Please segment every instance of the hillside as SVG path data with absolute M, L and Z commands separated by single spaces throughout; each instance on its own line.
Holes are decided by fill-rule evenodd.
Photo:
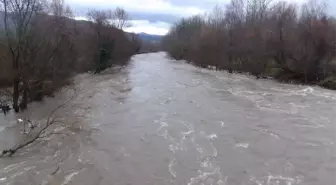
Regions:
M 155 35 L 144 33 L 140 33 L 136 34 L 138 35 L 140 39 L 144 41 L 155 42 L 160 42 L 163 36 L 159 35 Z

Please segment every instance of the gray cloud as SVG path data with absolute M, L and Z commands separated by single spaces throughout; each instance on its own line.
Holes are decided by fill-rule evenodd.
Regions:
M 203 9 L 207 9 L 207 10 L 211 9 L 218 4 L 225 4 L 229 2 L 231 0 L 164 0 L 168 2 L 169 2 L 174 5 L 184 7 L 191 6 L 198 7 Z
M 184 7 L 174 5 L 163 0 L 157 2 L 161 3 L 154 4 L 150 4 L 150 2 L 154 2 L 154 0 L 144 0 L 142 5 L 137 7 L 136 0 L 126 0 L 124 4 L 122 2 L 118 3 L 111 3 L 106 0 L 101 0 L 103 3 L 94 3 L 90 1 L 82 3 L 78 3 L 77 0 L 69 0 L 69 4 L 74 11 L 76 15 L 81 17 L 85 16 L 89 9 L 97 9 L 101 10 L 108 9 L 113 9 L 117 7 L 123 7 L 130 15 L 131 19 L 136 20 L 146 20 L 152 22 L 161 21 L 169 23 L 174 23 L 182 17 L 191 15 L 196 14 L 203 11 L 200 9 L 189 7 L 186 11 Z
M 113 9 L 117 7 L 121 7 L 125 9 L 130 15 L 133 20 L 138 21 L 136 25 L 139 29 L 142 28 L 146 28 L 146 30 L 154 30 L 153 27 L 157 27 L 159 28 L 161 35 L 164 31 L 161 29 L 168 29 L 167 26 L 161 26 L 163 25 L 156 22 L 165 23 L 165 25 L 170 25 L 174 23 L 182 17 L 185 17 L 209 11 L 216 5 L 223 5 L 227 4 L 231 0 L 112 0 L 68 0 L 68 2 L 75 12 L 77 16 L 85 16 L 86 12 L 90 9 Z M 328 5 L 329 3 L 328 12 L 336 17 L 336 0 L 329 0 Z M 308 0 L 285 0 L 291 2 L 297 2 L 302 3 Z M 131 31 L 138 31 L 136 28 Z
M 178 16 L 173 15 L 169 14 L 150 13 L 134 12 L 130 12 L 130 15 L 133 20 L 148 20 L 150 22 L 154 22 L 152 23 L 159 21 L 170 23 L 174 23 L 180 19 L 180 17 Z

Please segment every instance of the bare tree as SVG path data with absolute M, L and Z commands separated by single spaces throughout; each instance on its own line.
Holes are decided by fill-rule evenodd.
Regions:
M 69 17 L 71 18 L 74 17 L 74 14 L 70 6 L 65 4 L 65 0 L 51 0 L 51 1 L 48 5 L 49 12 L 53 14 L 52 15 L 56 16 Z
M 87 18 L 93 23 L 92 26 L 94 28 L 98 38 L 98 45 L 100 46 L 103 41 L 103 33 L 106 27 L 108 27 L 112 26 L 110 21 L 113 17 L 112 13 L 113 14 L 111 10 L 96 10 L 92 9 L 94 10 L 89 10 L 89 12 L 87 14 Z
M 227 34 L 228 45 L 226 53 L 227 53 L 228 57 L 228 63 L 227 67 L 229 72 L 232 73 L 234 68 L 236 68 L 235 65 L 239 65 L 241 57 L 240 48 L 242 48 L 243 41 L 242 39 L 242 35 L 244 35 L 244 31 L 243 27 L 245 23 L 245 13 L 246 15 L 245 9 L 246 3 L 242 0 L 233 0 L 229 3 L 231 4 L 226 5 L 225 15 Z
M 112 18 L 112 23 L 114 27 L 115 25 L 115 27 L 120 29 L 123 30 L 123 29 L 131 26 L 131 23 L 129 22 L 130 18 L 129 14 L 122 8 L 118 7 L 114 10 Z
M 295 48 L 293 48 L 293 52 L 288 56 L 292 60 L 294 71 L 304 77 L 304 82 L 308 83 L 310 81 L 317 81 L 326 78 L 321 74 L 323 73 L 321 69 L 322 63 L 326 60 L 332 60 L 326 57 L 333 50 L 334 46 L 328 44 L 328 36 L 333 30 L 329 24 L 326 13 L 326 5 L 323 1 L 311 0 L 304 4 L 303 3 L 301 10 L 301 14 L 298 21 L 298 29 L 296 29 L 297 33 Z
M 30 24 L 32 19 L 36 16 L 40 9 L 39 10 L 41 3 L 37 0 L 2 0 L 2 6 L 4 13 L 4 18 L 5 30 L 7 38 L 7 44 L 11 55 L 10 58 L 11 59 L 14 72 L 13 91 L 13 107 L 16 112 L 20 111 L 19 110 L 19 100 L 20 92 L 19 87 L 21 79 L 23 78 L 20 72 L 22 68 L 27 62 L 27 43 L 28 45 L 27 38 L 30 28 Z
M 32 82 L 37 80 L 42 84 L 47 76 L 43 75 L 49 71 L 52 62 L 61 51 L 60 46 L 66 41 L 70 41 L 68 44 L 71 48 L 71 41 L 69 39 L 65 24 L 65 17 L 71 16 L 71 12 L 69 8 L 65 6 L 64 1 L 60 0 L 53 0 L 50 5 L 46 4 L 40 0 L 3 0 L 2 5 L 5 15 L 4 17 L 5 29 L 7 40 L 7 45 L 10 52 L 10 57 L 8 57 L 12 64 L 14 72 L 13 91 L 13 107 L 16 112 L 18 112 L 20 108 L 23 109 L 27 108 L 29 92 L 32 88 Z M 50 12 L 52 12 L 53 16 L 46 15 Z M 21 102 L 19 103 L 20 98 Z
M 210 13 L 205 17 L 206 21 L 198 27 L 195 21 L 191 19 L 183 19 L 171 28 L 170 32 L 163 38 L 163 46 L 173 58 L 180 59 L 185 59 L 199 66 L 206 67 L 210 65 L 214 66 L 218 69 L 226 69 L 230 72 L 234 71 L 244 72 L 248 72 L 254 75 L 258 78 L 266 75 L 270 75 L 282 80 L 293 80 L 306 83 L 316 83 L 326 78 L 335 76 L 335 65 L 331 62 L 335 55 L 335 42 L 336 38 L 335 33 L 336 28 L 334 18 L 327 15 L 325 9 L 327 4 L 322 0 L 311 0 L 304 4 L 299 10 L 296 4 L 291 4 L 286 2 L 267 0 L 232 0 L 223 10 L 218 6 Z M 193 34 L 197 30 L 201 30 L 199 34 Z M 332 82 L 335 84 L 332 88 L 336 88 L 336 83 Z
M 268 31 L 270 36 L 269 39 L 269 48 L 273 57 L 274 61 L 282 68 L 286 68 L 287 62 L 287 56 L 289 52 L 290 45 L 294 43 L 289 42 L 294 38 L 289 37 L 293 35 L 292 33 L 295 28 L 297 14 L 296 16 L 297 9 L 295 4 L 290 4 L 286 2 L 279 2 L 273 6 L 270 13 L 271 15 L 269 21 L 270 26 Z
M 114 39 L 112 39 L 111 35 L 110 30 L 113 26 L 111 22 L 111 21 L 113 17 L 113 12 L 110 10 L 101 11 L 97 10 L 90 10 L 87 15 L 90 21 L 91 19 L 92 23 L 93 24 L 91 24 L 94 29 L 97 36 L 97 39 L 95 39 L 96 47 L 95 51 L 96 54 L 95 59 L 96 61 L 95 66 L 96 70 L 95 73 L 99 73 L 103 70 L 107 68 L 110 64 L 109 64 L 112 57 L 112 53 L 114 48 Z

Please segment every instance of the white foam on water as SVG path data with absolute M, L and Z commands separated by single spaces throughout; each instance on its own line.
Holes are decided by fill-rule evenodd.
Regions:
M 166 127 L 168 127 L 168 123 L 164 122 L 160 122 L 160 127 L 156 130 L 158 131 L 156 131 L 159 136 L 161 136 L 167 140 L 171 140 L 172 138 L 169 134 Z
M 315 93 L 317 94 L 313 94 L 316 96 L 330 99 L 335 100 L 336 100 L 336 96 L 328 93 Z
M 83 161 L 83 157 L 84 153 L 82 152 L 81 152 L 78 158 L 78 162 L 82 163 Z
M 194 130 L 192 126 L 193 125 L 188 124 L 184 122 L 183 123 L 186 127 L 186 128 L 189 130 L 185 132 L 181 132 L 182 136 L 182 139 L 180 140 L 184 140 L 188 138 L 186 137 L 192 134 L 194 134 Z
M 0 181 L 4 181 L 8 178 L 6 177 L 2 177 L 4 178 L 0 178 Z
M 218 134 L 213 133 L 209 135 L 206 137 L 210 140 L 214 140 L 218 138 L 217 135 Z
M 295 90 L 285 91 L 283 92 L 287 92 L 289 96 L 292 95 L 296 95 L 307 96 L 308 94 L 313 95 L 319 97 L 326 98 L 334 100 L 336 100 L 336 98 L 335 94 L 330 93 L 321 91 L 315 88 L 311 87 L 306 87 L 306 88 L 299 90 Z
M 287 114 L 297 114 L 297 111 L 287 110 L 285 110 L 274 107 L 270 104 L 269 103 L 267 107 L 265 106 L 260 105 L 261 102 L 262 104 L 262 101 L 258 101 L 257 103 L 256 101 L 256 106 L 261 110 L 269 111 L 274 112 L 278 112 L 279 114 L 279 112 Z
M 132 156 L 128 153 L 126 151 L 124 147 L 121 147 L 120 151 L 123 155 L 125 157 L 129 157 Z
M 277 139 L 279 139 L 279 136 L 277 134 L 273 133 L 269 133 L 269 135 Z
M 255 177 L 251 176 L 250 179 L 250 181 L 254 182 L 256 185 L 264 185 L 264 182 L 256 179 Z
M 328 146 L 329 145 L 334 145 L 334 142 L 332 141 L 324 141 L 323 144 L 324 145 Z
M 190 130 L 194 130 L 191 124 L 190 124 L 183 122 L 182 123 Z
M 41 185 L 47 185 L 48 183 L 48 181 L 44 180 L 43 180 Z
M 0 126 L 0 132 L 1 132 L 7 127 Z
M 288 162 L 287 162 L 285 166 L 285 171 L 287 172 L 291 172 L 293 170 L 294 166 L 292 163 Z
M 228 176 L 226 176 L 224 180 L 225 181 L 222 180 L 220 180 L 216 183 L 219 185 L 226 185 L 227 184 Z
M 289 91 L 288 95 L 290 96 L 292 95 L 307 96 L 307 95 L 312 93 L 314 91 L 313 88 L 309 87 L 299 90 L 293 90 Z
M 289 177 L 284 177 L 280 175 L 276 176 L 270 175 L 267 178 L 267 185 L 281 185 L 279 184 L 290 185 L 299 184 L 301 181 L 301 179 L 297 177 L 296 178 L 296 179 Z
M 205 152 L 203 148 L 199 145 L 195 143 L 194 144 L 197 150 L 200 154 L 204 154 Z
M 199 175 L 195 177 L 191 178 L 190 177 L 190 182 L 187 184 L 190 185 L 202 184 L 204 185 L 208 183 L 205 183 L 207 179 L 210 180 L 215 180 L 210 177 L 215 176 L 221 177 L 220 168 L 216 168 L 213 172 L 203 172 L 199 171 Z M 223 181 L 220 178 L 217 182 L 218 185 L 219 183 Z M 210 184 L 209 182 L 208 184 Z
M 234 146 L 238 147 L 243 148 L 248 148 L 249 147 L 249 143 L 238 143 Z
M 58 132 L 62 131 L 66 129 L 67 128 L 63 126 L 59 126 L 61 127 L 58 127 L 53 130 L 54 132 Z
M 300 105 L 290 102 L 292 103 L 288 103 L 294 107 L 299 108 L 307 108 L 311 106 L 305 105 Z
M 2 171 L 0 169 L 0 172 L 4 172 L 5 173 L 9 172 L 15 169 L 16 168 L 17 168 L 25 164 L 26 163 L 28 162 L 26 161 L 25 161 L 15 164 L 10 165 L 4 168 Z
M 267 103 L 267 101 L 264 96 L 267 95 L 271 95 L 273 94 L 262 92 L 258 92 L 240 89 L 236 88 L 238 89 L 229 89 L 228 91 L 233 95 L 242 97 L 254 103 L 255 103 L 256 107 L 257 107 L 261 110 L 277 112 L 280 112 L 288 114 L 297 114 L 298 112 L 297 108 L 295 107 L 294 107 L 290 110 L 285 109 L 276 104 L 273 104 Z
M 173 139 L 172 138 L 169 134 L 167 130 L 164 130 L 162 134 L 160 134 L 158 135 L 164 137 L 164 139 L 169 140 Z
M 182 136 L 182 140 L 183 138 L 185 140 L 187 136 L 194 132 L 193 130 L 190 130 L 186 132 L 181 132 Z
M 306 142 L 302 144 L 313 147 L 318 147 L 319 145 L 314 143 L 308 142 Z
M 315 91 L 314 90 L 312 87 L 307 87 L 307 88 L 300 90 L 307 93 L 311 93 Z
M 301 183 L 303 178 L 302 176 L 291 177 L 287 177 L 280 175 L 273 175 L 271 174 L 265 177 L 260 178 L 262 179 L 256 179 L 258 178 L 251 176 L 249 180 L 258 185 L 296 185 Z
M 179 150 L 179 146 L 178 148 L 177 144 L 170 144 L 169 146 L 169 150 L 174 153 Z M 182 150 L 183 150 L 183 149 L 182 148 Z
M 211 143 L 210 143 L 213 149 L 213 155 L 211 156 L 216 157 L 217 157 L 218 153 L 216 147 Z
M 75 176 L 79 174 L 79 170 L 78 172 L 74 172 L 66 176 L 64 182 L 60 185 L 64 185 L 69 184 L 69 183 L 73 178 Z
M 295 126 L 299 127 L 312 128 L 323 128 L 326 126 L 322 125 L 303 125 L 295 124 Z
M 213 163 L 212 165 L 211 158 L 209 157 L 207 157 L 202 161 L 200 166 L 203 168 L 213 168 Z
M 37 167 L 35 166 L 30 166 L 32 167 L 27 167 L 23 169 L 26 171 L 30 171 L 28 170 L 34 169 Z
M 280 139 L 279 135 L 273 132 L 266 129 L 257 129 L 257 131 L 259 131 L 263 133 L 268 134 L 270 136 L 275 138 L 276 139 Z
M 176 177 L 176 173 L 173 169 L 173 167 L 176 163 L 176 159 L 174 158 L 169 164 L 168 166 L 170 174 L 172 175 L 175 180 Z
M 13 179 L 18 176 L 20 176 L 24 174 L 24 172 L 18 172 L 14 174 L 10 177 Z
M 165 122 L 160 122 L 160 126 L 157 131 L 158 132 L 163 128 L 168 126 L 169 125 Z
M 221 121 L 221 127 L 224 127 L 225 124 L 224 121 Z
M 196 185 L 200 184 L 205 185 L 215 185 L 213 184 L 221 185 L 225 185 L 227 181 L 222 178 L 222 174 L 220 171 L 220 167 L 215 164 L 217 163 L 213 163 L 213 160 L 217 157 L 218 153 L 216 148 L 211 141 L 217 138 L 217 134 L 213 133 L 209 135 L 204 132 L 205 131 L 200 131 L 200 136 L 204 141 L 210 145 L 212 149 L 209 150 L 211 151 L 206 150 L 205 146 L 201 145 L 201 143 L 197 143 L 195 140 L 195 134 L 191 139 L 192 142 L 194 146 L 199 153 L 199 159 L 201 159 L 200 164 L 200 168 L 198 171 L 198 175 L 195 177 L 190 178 L 190 183 L 189 181 L 188 185 Z

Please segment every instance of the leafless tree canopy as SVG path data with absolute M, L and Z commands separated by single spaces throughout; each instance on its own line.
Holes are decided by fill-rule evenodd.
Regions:
M 2 29 L 0 53 L 0 65 L 7 68 L 11 75 L 6 78 L 9 83 L 13 87 L 12 91 L 13 107 L 15 111 L 24 110 L 30 101 L 39 100 L 45 95 L 50 95 L 59 87 L 68 83 L 68 79 L 75 73 L 90 70 L 95 67 L 96 60 L 102 46 L 102 41 L 109 39 L 114 42 L 114 46 L 107 48 L 106 52 L 113 56 L 114 62 L 121 60 L 126 61 L 131 55 L 135 53 L 135 47 L 132 42 L 123 31 L 114 27 L 112 21 L 116 14 L 118 18 L 117 27 L 124 27 L 127 25 L 128 15 L 124 10 L 118 9 L 115 11 L 101 11 L 93 10 L 88 13 L 88 18 L 93 22 L 85 21 L 76 21 L 73 19 L 74 15 L 70 7 L 66 5 L 64 0 L 52 0 L 48 1 L 40 0 L 1 0 L 1 9 L 4 13 L 4 31 Z
M 43 96 L 52 96 L 54 91 L 68 84 L 71 78 L 75 73 L 93 70 L 97 67 L 97 59 L 109 64 L 125 64 L 131 56 L 137 52 L 138 43 L 127 35 L 122 29 L 128 25 L 128 14 L 123 10 L 118 8 L 115 12 L 111 11 L 101 11 L 93 10 L 89 12 L 87 16 L 92 21 L 77 21 L 73 19 L 74 15 L 70 7 L 65 4 L 64 0 L 52 0 L 48 1 L 40 0 L 0 0 L 1 9 L 4 14 L 4 28 L 1 33 L 0 42 L 0 69 L 3 67 L 13 75 L 6 78 L 13 90 L 0 89 L 0 108 L 4 113 L 8 112 L 10 108 L 9 101 L 2 101 L 2 95 L 12 95 L 11 101 L 16 112 L 26 109 L 29 102 L 34 101 L 42 100 Z M 41 139 L 60 132 L 54 133 L 51 128 L 65 122 L 62 118 L 54 115 L 55 112 L 65 107 L 69 102 L 65 102 L 50 113 L 45 123 L 36 125 L 32 123 L 32 129 L 27 134 L 24 141 L 10 148 L 1 151 L 0 156 L 11 156 L 21 149 Z M 2 77 L 0 72 L 0 83 Z M 111 20 L 117 20 L 115 23 Z
M 335 31 L 335 18 L 326 14 L 326 5 L 323 1 L 311 0 L 301 6 L 285 1 L 257 0 L 232 0 L 228 5 L 215 7 L 213 11 L 205 16 L 195 16 L 187 19 L 183 19 L 174 26 L 163 40 L 162 45 L 173 58 L 181 59 L 185 59 L 199 66 L 207 67 L 208 65 L 214 66 L 218 69 L 225 69 L 229 71 L 248 72 L 258 77 L 267 76 L 272 76 L 282 80 L 292 80 L 307 83 L 317 83 L 332 88 L 336 88 L 335 62 L 335 42 L 336 38 Z M 330 80 L 335 81 L 334 85 L 330 86 Z
M 71 9 L 69 5 L 66 5 L 64 0 L 53 0 L 47 5 L 49 6 L 48 8 L 50 13 L 55 16 L 70 17 L 74 17 L 73 11 Z
M 111 24 L 110 22 L 113 17 L 113 14 L 111 10 L 97 10 L 93 9 L 88 11 L 87 16 L 89 20 L 99 25 L 106 26 L 112 25 Z
M 113 15 L 113 25 L 118 28 L 121 29 L 125 29 L 123 28 L 129 27 L 131 26 L 130 21 L 129 23 L 130 18 L 128 14 L 124 9 L 118 7 L 114 10 Z
M 98 10 L 92 9 L 94 10 L 89 10 L 87 14 L 88 19 L 98 24 L 108 26 L 113 26 L 117 28 L 122 30 L 123 29 L 131 26 L 130 21 L 129 23 L 130 18 L 129 14 L 123 9 L 118 7 L 114 10 Z

